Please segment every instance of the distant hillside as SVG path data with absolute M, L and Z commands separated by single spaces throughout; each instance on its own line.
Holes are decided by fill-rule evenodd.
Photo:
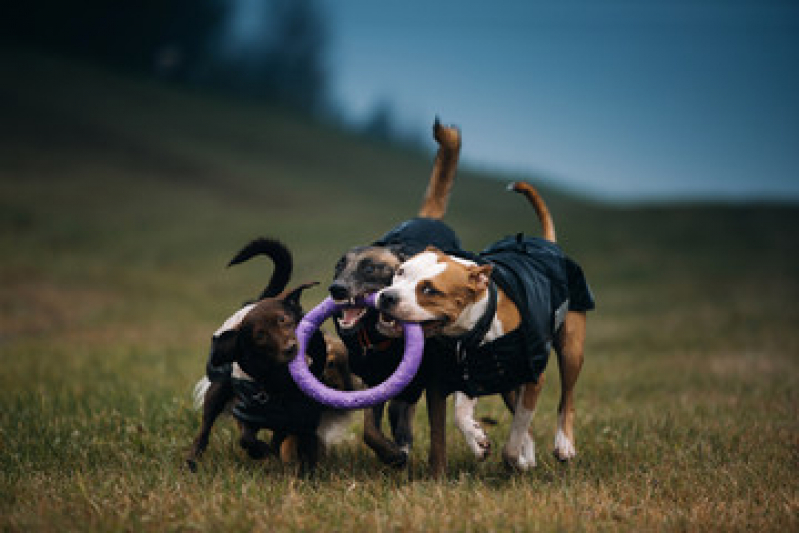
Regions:
M 304 120 L 267 106 L 233 102 L 59 58 L 6 49 L 0 53 L 0 103 L 3 119 L 0 123 L 0 187 L 2 191 L 0 230 L 4 236 L 3 261 L 24 270 L 49 260 L 53 269 L 81 270 L 70 257 L 83 253 L 96 255 L 102 270 L 162 268 L 184 282 L 187 275 L 216 276 L 234 250 L 254 236 L 269 235 L 283 239 L 296 250 L 298 276 L 326 281 L 338 255 L 350 245 L 368 243 L 400 221 L 416 214 L 432 165 L 432 156 L 394 148 Z M 795 232 L 796 208 L 700 206 L 610 207 L 542 186 L 553 213 L 562 245 L 584 263 L 599 287 L 631 269 L 661 268 L 661 253 L 682 255 L 682 248 L 725 245 L 722 255 L 738 256 L 738 242 L 755 249 L 782 238 L 773 232 Z M 539 229 L 532 210 L 521 198 L 504 192 L 502 176 L 464 171 L 458 174 L 446 220 L 457 229 L 466 247 L 477 250 L 500 236 L 521 231 L 536 235 Z M 241 297 L 266 275 L 262 267 L 240 267 L 235 276 L 226 274 Z M 464 152 L 469 153 L 469 132 L 464 130 Z M 458 117 L 441 117 L 456 124 Z

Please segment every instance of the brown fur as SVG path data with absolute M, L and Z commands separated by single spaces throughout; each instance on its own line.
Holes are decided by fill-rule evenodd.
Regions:
M 519 181 L 511 184 L 511 190 L 520 193 L 526 197 L 533 207 L 542 226 L 542 237 L 551 242 L 556 242 L 556 233 L 552 217 L 546 204 L 536 189 L 526 182 Z
M 339 301 L 354 300 L 377 291 L 390 284 L 392 276 L 403 258 L 396 251 L 386 247 L 372 246 L 361 246 L 347 251 L 337 264 L 334 278 L 329 290 L 332 297 Z M 460 131 L 455 127 L 442 125 L 437 118 L 433 126 L 433 135 L 439 146 L 424 198 L 417 215 L 422 218 L 441 219 L 447 211 L 450 192 L 455 178 L 461 145 Z M 380 427 L 384 408 L 383 404 L 364 410 L 363 440 L 384 463 L 396 466 L 403 466 L 407 460 L 407 454 L 401 450 L 396 437 L 402 435 L 399 440 L 412 439 L 412 421 L 415 405 L 395 400 L 389 406 L 389 419 L 395 440 L 388 438 Z
M 299 297 L 302 290 L 315 284 L 305 284 L 294 290 L 285 292 L 276 298 L 265 298 L 259 301 L 242 319 L 237 328 L 226 331 L 215 337 L 212 346 L 211 358 L 215 363 L 236 362 L 257 381 L 259 375 L 288 364 L 296 355 L 297 345 L 295 330 L 302 314 L 299 304 Z M 271 445 L 256 438 L 260 428 L 237 420 L 240 431 L 239 445 L 253 458 L 258 460 L 269 454 L 275 454 L 285 461 L 299 459 L 300 475 L 311 475 L 316 465 L 319 443 L 316 434 L 290 435 L 275 430 Z M 203 398 L 203 413 L 201 427 L 186 458 L 186 464 L 194 472 L 197 468 L 197 462 L 206 448 L 214 422 L 237 398 L 230 381 L 216 381 L 211 383 Z M 322 379 L 327 385 L 344 390 L 353 390 L 354 385 L 346 363 L 346 352 L 338 340 L 326 339 L 326 362 Z M 249 366 L 245 367 L 243 363 L 245 357 Z
M 439 145 L 433 169 L 423 203 L 418 213 L 419 217 L 440 219 L 446 213 L 449 195 L 456 172 L 461 144 L 460 132 L 455 128 L 442 126 L 437 118 L 433 127 L 435 139 Z
M 422 280 L 417 286 L 416 297 L 418 304 L 433 315 L 445 318 L 451 323 L 457 319 L 466 305 L 480 300 L 483 296 L 481 280 L 490 274 L 490 267 L 469 265 L 464 265 L 439 252 L 438 260 L 448 263 L 447 269 L 435 277 Z M 586 331 L 586 313 L 569 311 L 554 343 L 558 361 L 561 385 L 561 397 L 558 409 L 558 428 L 569 440 L 571 447 L 556 443 L 555 456 L 563 462 L 573 457 L 574 431 L 574 388 L 582 366 Z M 431 445 L 429 455 L 430 468 L 433 475 L 440 476 L 446 471 L 446 396 L 441 390 L 432 385 L 427 393 L 428 411 L 431 433 Z M 545 239 L 555 242 L 555 230 L 550 213 L 543 200 L 533 187 L 524 183 L 515 183 L 511 189 L 524 195 L 533 206 L 541 222 Z M 496 316 L 506 333 L 519 326 L 521 317 L 514 303 L 499 290 Z M 518 391 L 521 395 L 517 405 L 530 412 L 534 411 L 544 380 L 543 374 L 537 382 L 524 383 Z M 507 446 L 503 456 L 507 464 L 515 465 L 518 458 L 507 455 Z M 506 395 L 506 402 L 511 409 L 510 395 Z M 448 334 L 455 335 L 460 333 L 451 329 Z

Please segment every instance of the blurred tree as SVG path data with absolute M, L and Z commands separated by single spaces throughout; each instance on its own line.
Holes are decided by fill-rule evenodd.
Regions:
M 322 112 L 327 105 L 327 77 L 325 56 L 328 44 L 327 31 L 320 9 L 315 0 L 271 0 L 264 10 L 263 0 L 237 0 L 232 3 L 235 7 L 229 19 L 232 23 L 218 36 L 216 52 L 209 62 L 206 78 L 210 84 L 246 96 L 262 97 L 313 113 Z
M 106 0 L 84 0 L 73 2 L 61 0 L 38 0 L 27 2 L 7 2 L 0 10 L 0 33 L 5 41 L 21 42 L 63 53 L 88 57 L 113 65 L 242 96 L 266 99 L 313 114 L 322 113 L 327 104 L 327 74 L 325 68 L 325 55 L 327 48 L 327 30 L 316 0 L 139 0 L 127 2 L 113 2 Z M 237 38 L 231 16 L 249 16 L 253 6 L 260 6 L 259 17 L 250 24 L 256 35 L 245 46 L 231 47 L 227 41 Z
M 364 135 L 372 139 L 384 142 L 392 141 L 396 135 L 394 120 L 394 114 L 390 102 L 384 99 L 379 101 L 374 107 L 365 122 L 362 128 Z

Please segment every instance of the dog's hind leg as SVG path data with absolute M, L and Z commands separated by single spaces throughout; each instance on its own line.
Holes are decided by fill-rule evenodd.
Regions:
M 524 385 L 521 394 L 519 394 L 512 422 L 510 434 L 503 452 L 503 459 L 510 468 L 523 471 L 536 466 L 535 445 L 530 432 L 530 428 L 539 395 L 544 383 L 544 377 L 542 374 L 536 383 L 528 383 Z
M 188 467 L 192 472 L 196 472 L 197 468 L 197 462 L 207 447 L 211 431 L 214 424 L 219 415 L 226 409 L 228 403 L 233 397 L 233 390 L 229 383 L 223 382 L 211 382 L 206 391 L 202 399 L 202 406 L 203 412 L 200 432 L 195 439 L 189 452 L 186 458 L 186 463 Z
M 558 359 L 561 384 L 561 395 L 558 410 L 558 427 L 554 445 L 554 456 L 561 461 L 568 461 L 576 455 L 574 436 L 574 388 L 584 361 L 584 345 L 586 330 L 586 313 L 572 311 L 567 314 L 555 346 Z

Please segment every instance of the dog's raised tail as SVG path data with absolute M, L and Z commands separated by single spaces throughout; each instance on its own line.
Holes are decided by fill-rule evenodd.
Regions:
M 284 290 L 290 279 L 293 268 L 293 261 L 291 253 L 287 247 L 278 240 L 261 237 L 253 240 L 240 250 L 228 264 L 230 266 L 242 263 L 258 255 L 264 255 L 270 258 L 274 264 L 274 269 L 268 284 L 259 297 L 259 299 L 276 296 Z
M 461 138 L 459 128 L 452 126 L 443 126 L 437 116 L 433 126 L 433 135 L 439 146 L 434 165 L 422 205 L 418 214 L 419 217 L 441 219 L 446 212 L 450 193 L 456 173 L 461 144 Z
M 524 195 L 532 205 L 541 223 L 543 232 L 543 238 L 551 242 L 556 242 L 556 234 L 554 224 L 548 208 L 543 199 L 536 189 L 528 183 L 519 181 L 512 183 L 508 186 L 508 190 Z

